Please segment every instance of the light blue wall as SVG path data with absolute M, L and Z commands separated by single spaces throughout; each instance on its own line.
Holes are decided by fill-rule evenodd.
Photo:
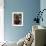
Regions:
M 4 32 L 5 36 L 5 40 L 10 41 L 17 41 L 21 38 L 25 36 L 30 30 L 31 32 L 32 25 L 32 21 L 34 18 L 35 16 L 36 18 L 36 14 L 35 14 L 38 10 L 39 12 L 40 6 L 40 0 L 4 0 L 5 4 L 3 5 L 5 5 L 4 9 L 5 7 L 4 12 L 4 27 L 5 25 L 4 29 L 5 28 L 4 30 L 5 34 Z M 13 27 L 12 24 L 12 12 L 16 11 L 14 12 L 18 11 L 22 11 L 24 14 L 24 26 L 22 27 Z
M 41 20 L 40 25 L 41 25 L 46 27 L 46 10 L 43 12 L 42 18 L 43 16 L 43 23 Z M 40 3 L 40 10 L 43 11 L 41 10 L 46 9 L 46 4 L 46 0 L 41 0 Z

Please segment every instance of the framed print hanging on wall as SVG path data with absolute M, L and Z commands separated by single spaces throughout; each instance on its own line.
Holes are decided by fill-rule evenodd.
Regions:
M 13 12 L 12 15 L 12 26 L 23 26 L 23 12 Z

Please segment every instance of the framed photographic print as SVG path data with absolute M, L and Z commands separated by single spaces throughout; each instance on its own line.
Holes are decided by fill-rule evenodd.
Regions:
M 23 12 L 13 12 L 12 15 L 12 26 L 23 26 Z

